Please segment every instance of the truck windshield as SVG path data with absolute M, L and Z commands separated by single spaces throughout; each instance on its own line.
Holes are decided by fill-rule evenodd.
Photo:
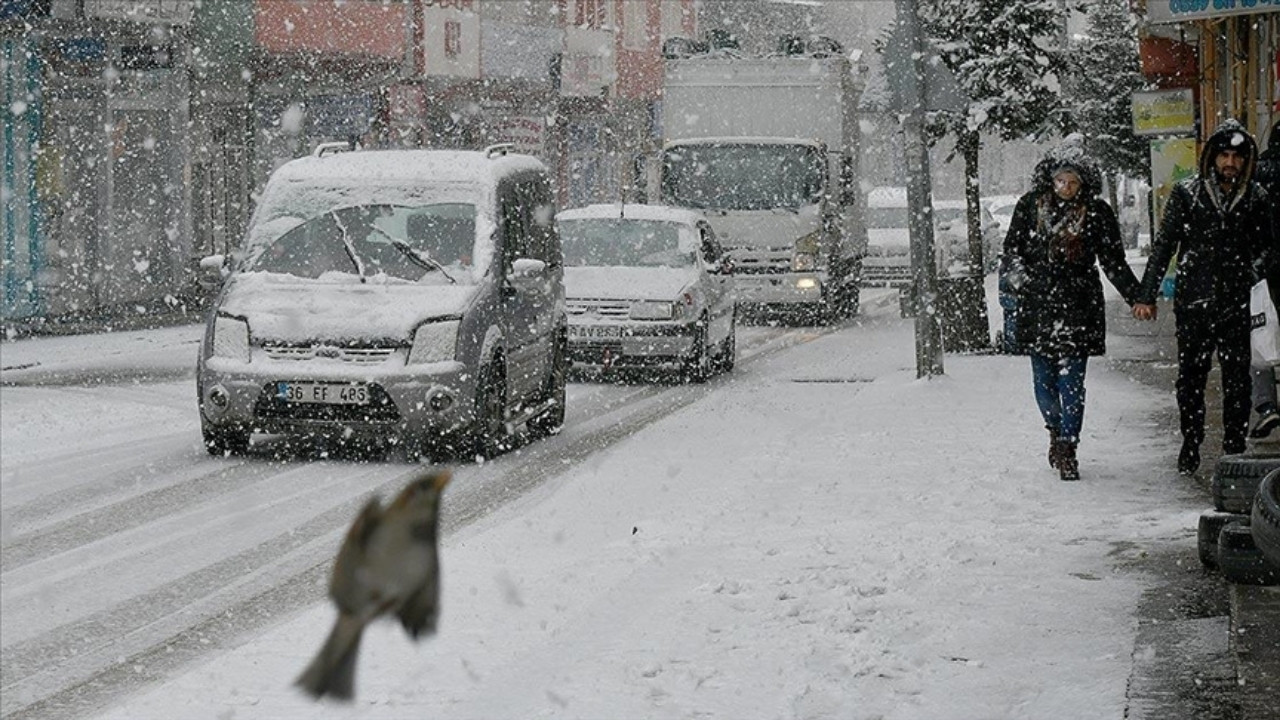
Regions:
M 796 208 L 817 203 L 822 194 L 825 175 L 825 163 L 820 148 L 808 145 L 768 144 L 742 144 L 684 145 L 669 149 L 664 155 L 662 173 L 662 195 L 666 203 L 677 206 L 729 210 L 762 210 L 776 208 Z

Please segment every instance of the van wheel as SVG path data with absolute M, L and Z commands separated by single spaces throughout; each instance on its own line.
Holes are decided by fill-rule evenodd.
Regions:
M 562 336 L 557 338 L 552 360 L 552 365 L 547 382 L 548 386 L 542 399 L 551 401 L 552 407 L 542 414 L 528 421 L 527 426 L 531 434 L 536 438 L 548 437 L 559 433 L 563 426 L 565 418 L 566 390 L 569 362 L 567 356 L 567 340 Z
M 221 427 L 215 426 L 202 419 L 201 426 L 204 445 L 207 452 L 213 456 L 225 456 L 240 455 L 247 452 L 250 442 L 250 431 L 244 429 L 237 425 L 228 427 Z
M 477 416 L 472 434 L 472 442 L 475 455 L 485 459 L 491 459 L 511 448 L 511 438 L 506 427 L 506 388 L 505 375 L 500 364 L 493 362 L 481 371 L 476 400 Z

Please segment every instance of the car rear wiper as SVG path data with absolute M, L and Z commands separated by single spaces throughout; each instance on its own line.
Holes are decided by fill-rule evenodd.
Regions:
M 392 246 L 409 260 L 423 269 L 440 271 L 453 285 L 457 283 L 456 279 L 450 275 L 444 265 L 425 252 L 412 247 L 405 241 L 392 236 L 374 225 L 372 229 L 387 238 Z

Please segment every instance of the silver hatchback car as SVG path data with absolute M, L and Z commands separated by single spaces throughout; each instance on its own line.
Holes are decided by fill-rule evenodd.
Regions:
M 501 453 L 521 426 L 536 435 L 557 432 L 563 422 L 568 361 L 561 255 L 547 170 L 540 161 L 495 147 L 482 152 L 400 150 L 323 153 L 286 163 L 270 177 L 241 250 L 222 262 L 224 281 L 208 320 L 198 361 L 198 400 L 204 443 L 211 454 L 244 452 L 253 433 L 318 434 L 342 438 L 358 435 L 398 439 L 421 451 L 438 447 L 460 455 Z M 216 256 L 201 264 L 217 267 Z
M 654 369 L 679 373 L 693 382 L 703 382 L 716 372 L 734 368 L 736 351 L 736 296 L 729 262 L 705 216 L 695 211 L 654 205 L 629 204 L 625 205 L 597 205 L 560 212 L 556 221 L 564 244 L 566 293 L 569 318 L 569 355 L 575 365 L 598 370 L 623 369 Z

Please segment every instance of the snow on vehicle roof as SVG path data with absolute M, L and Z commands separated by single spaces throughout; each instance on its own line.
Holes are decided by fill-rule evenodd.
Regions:
M 634 204 L 595 204 L 589 206 L 564 210 L 557 214 L 556 220 L 609 219 L 627 219 L 670 222 L 691 225 L 706 218 L 700 213 L 692 210 L 660 205 Z
M 665 147 L 669 148 L 690 145 L 719 145 L 752 144 L 804 145 L 820 149 L 825 146 L 822 142 L 814 139 L 765 136 L 709 136 L 666 141 Z
M 320 157 L 308 156 L 289 161 L 274 172 L 272 179 L 291 180 L 335 179 L 352 180 L 429 179 L 444 182 L 490 182 L 509 175 L 524 171 L 547 171 L 542 162 L 531 156 L 515 154 L 495 155 L 491 157 L 480 151 L 402 149 L 341 152 Z

